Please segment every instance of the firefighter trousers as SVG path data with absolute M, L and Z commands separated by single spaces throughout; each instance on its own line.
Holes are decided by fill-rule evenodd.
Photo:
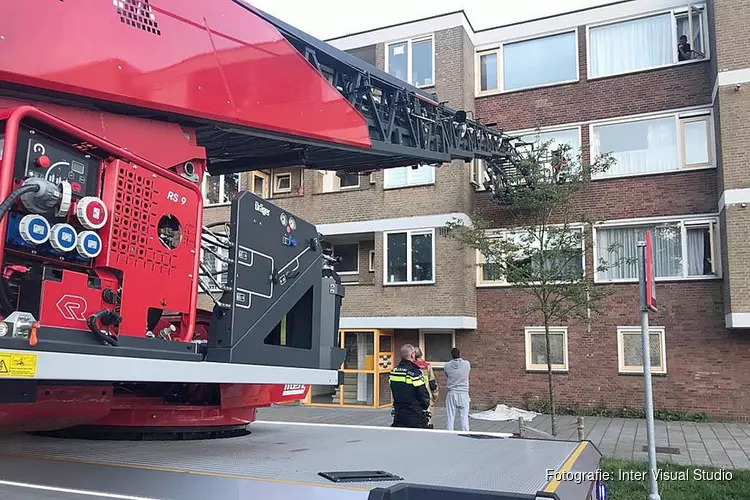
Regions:
M 457 416 L 459 416 L 461 431 L 465 432 L 469 432 L 469 406 L 471 400 L 467 392 L 458 392 L 452 391 L 446 393 L 446 401 L 445 401 L 447 417 L 447 430 L 454 430 L 454 423 Z

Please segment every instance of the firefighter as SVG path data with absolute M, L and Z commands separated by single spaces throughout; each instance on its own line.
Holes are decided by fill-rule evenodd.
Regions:
M 439 395 L 439 390 L 432 366 L 432 365 L 424 360 L 423 352 L 420 347 L 415 347 L 415 355 L 416 359 L 415 363 L 421 370 L 425 380 L 427 389 L 430 396 L 430 405 L 428 409 L 428 417 L 427 428 L 434 428 L 432 421 L 434 413 L 434 408 Z
M 390 373 L 389 382 L 392 393 L 394 421 L 391 426 L 396 427 L 427 428 L 427 411 L 430 406 L 430 397 L 422 371 L 415 363 L 415 348 L 410 344 L 406 344 L 400 348 L 401 361 Z

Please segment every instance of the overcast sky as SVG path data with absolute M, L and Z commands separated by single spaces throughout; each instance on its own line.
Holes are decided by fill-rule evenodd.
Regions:
M 320 39 L 326 39 L 370 29 L 429 16 L 464 9 L 475 30 L 487 28 L 612 2 L 610 0 L 393 0 L 248 0 L 251 4 L 300 29 Z

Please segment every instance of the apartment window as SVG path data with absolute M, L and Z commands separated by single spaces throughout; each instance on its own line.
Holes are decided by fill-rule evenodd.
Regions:
M 578 62 L 577 35 L 575 31 L 563 33 L 532 39 L 502 44 L 500 48 L 478 53 L 479 79 L 479 94 L 496 90 L 509 91 L 575 81 L 578 79 Z
M 617 331 L 618 351 L 618 368 L 620 373 L 643 373 L 643 352 L 642 335 L 640 327 L 618 327 Z M 649 346 L 651 373 L 656 374 L 666 374 L 665 331 L 664 327 L 650 327 L 649 332 Z
M 623 176 L 652 174 L 692 168 L 713 166 L 713 139 L 711 113 L 704 111 L 677 113 L 602 124 L 591 125 L 592 159 L 603 153 L 610 153 L 615 162 L 606 172 L 596 174 L 595 178 L 607 178 Z
M 526 366 L 526 370 L 531 371 L 547 371 L 548 367 L 546 341 L 546 336 L 544 327 L 526 327 L 525 332 Z M 551 365 L 553 371 L 568 371 L 568 366 L 567 327 L 549 327 Z
M 553 162 L 552 157 L 562 146 L 568 146 L 569 148 L 566 153 L 570 160 L 575 161 L 580 153 L 581 143 L 579 127 L 548 131 L 537 131 L 521 135 L 519 138 L 522 142 L 533 145 L 534 149 L 539 149 L 542 145 L 547 144 L 548 159 L 545 160 L 545 165 L 551 174 Z
M 368 259 L 369 263 L 369 267 L 368 268 L 369 272 L 374 272 L 375 270 L 375 250 L 370 250 Z
M 201 261 L 204 267 L 200 269 L 200 281 L 211 291 L 216 291 L 220 290 L 216 283 L 217 282 L 222 285 L 226 285 L 228 281 L 228 263 L 215 256 L 217 254 L 227 260 L 229 256 L 229 249 L 215 245 L 207 245 L 208 249 L 201 249 Z M 208 274 L 209 272 L 213 278 L 209 277 Z
M 518 247 L 518 252 L 513 255 L 507 255 L 507 263 L 503 264 L 489 260 L 477 251 L 477 256 L 479 263 L 477 282 L 478 286 L 508 285 L 516 282 L 533 283 L 529 281 L 541 276 L 539 249 L 542 245 L 541 238 L 532 236 L 530 231 L 501 231 L 492 235 L 514 244 L 514 249 Z M 546 245 L 549 251 L 544 257 L 545 267 L 551 281 L 556 275 L 569 279 L 573 276 L 581 276 L 584 272 L 584 255 L 583 228 L 571 227 L 569 235 L 564 238 L 566 245 L 562 245 L 552 238 L 563 238 L 557 233 L 548 234 L 544 237 Z M 506 269 L 513 270 L 510 281 L 505 274 Z M 565 251 L 569 243 L 570 249 Z
M 719 277 L 720 271 L 717 227 L 719 218 L 712 217 L 706 219 L 660 220 L 652 223 L 644 222 L 629 224 L 607 225 L 596 229 L 595 263 L 604 263 L 605 269 L 597 271 L 596 278 L 597 282 L 626 281 L 634 281 L 638 279 L 638 241 L 645 241 L 645 230 L 651 230 L 655 279 L 702 279 Z
M 384 233 L 385 243 L 384 267 L 385 277 L 384 282 L 387 284 L 434 283 L 434 229 Z
M 230 203 L 234 197 L 239 192 L 240 180 L 240 173 L 212 176 L 207 173 L 204 178 L 202 188 L 204 199 L 204 205 L 209 206 Z
M 357 242 L 352 244 L 343 244 L 333 245 L 333 255 L 342 259 L 334 266 L 337 273 L 342 274 L 357 274 L 359 270 L 359 246 Z
M 423 352 L 425 361 L 429 362 L 435 366 L 442 366 L 452 359 L 451 350 L 456 346 L 455 341 L 455 331 L 451 330 L 441 331 L 430 331 L 420 330 L 420 347 Z
M 274 174 L 274 193 L 288 193 L 292 191 L 292 175 L 289 171 L 285 173 L 278 173 Z
M 384 171 L 384 188 L 396 188 L 431 184 L 435 182 L 435 167 L 428 165 L 424 165 L 416 167 L 405 167 L 389 168 Z
M 425 37 L 391 43 L 387 45 L 386 56 L 386 67 L 388 73 L 410 84 L 421 87 L 434 85 L 434 45 L 432 35 Z
M 476 189 L 480 191 L 485 190 L 484 186 L 486 182 L 490 180 L 490 178 L 486 171 L 486 160 L 479 158 L 475 158 L 472 162 L 471 182 L 475 185 Z
M 359 187 L 360 183 L 359 179 L 360 177 L 358 173 L 349 173 L 333 171 L 320 171 L 323 175 L 323 192 L 335 192 L 343 190 L 356 188 Z
M 254 194 L 263 198 L 269 198 L 269 188 L 270 176 L 264 173 L 256 171 L 252 171 L 251 174 L 251 189 Z
M 687 60 L 704 59 L 706 50 L 706 45 L 704 25 L 704 5 L 680 8 L 656 15 L 614 23 L 590 27 L 588 31 L 588 70 L 589 78 L 601 77 L 661 67 Z M 686 35 L 690 48 L 679 45 L 681 35 Z

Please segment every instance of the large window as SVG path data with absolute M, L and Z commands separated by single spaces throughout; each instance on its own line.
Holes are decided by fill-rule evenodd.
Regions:
M 528 284 L 533 283 L 533 279 L 547 276 L 551 281 L 556 276 L 560 276 L 562 281 L 569 280 L 573 276 L 583 275 L 585 270 L 583 232 L 581 227 L 570 227 L 571 232 L 563 239 L 554 242 L 554 238 L 562 238 L 561 231 L 557 230 L 544 236 L 545 244 L 548 252 L 544 257 L 546 272 L 542 273 L 540 250 L 542 246 L 541 237 L 532 237 L 532 232 L 523 230 L 493 232 L 492 236 L 505 240 L 514 245 L 512 250 L 519 249 L 515 255 L 507 255 L 508 261 L 504 264 L 494 262 L 477 252 L 478 266 L 477 286 L 503 286 L 518 282 Z M 512 270 L 512 276 L 509 280 L 505 273 L 506 269 Z
M 455 339 L 455 331 L 451 330 L 442 331 L 440 330 L 420 330 L 420 346 L 423 352 L 425 360 L 438 367 L 442 366 L 452 359 L 451 350 L 456 346 Z
M 643 346 L 642 335 L 640 327 L 618 327 L 617 331 L 618 351 L 618 369 L 620 373 L 644 373 L 643 360 Z M 649 356 L 651 368 L 651 373 L 662 374 L 666 374 L 665 329 L 662 327 L 650 327 L 649 332 Z
M 710 111 L 698 111 L 668 114 L 611 123 L 595 124 L 591 126 L 591 154 L 593 158 L 602 153 L 609 153 L 616 162 L 606 171 L 595 176 L 601 178 L 659 173 L 692 168 L 713 166 L 713 128 Z
M 359 271 L 359 243 L 353 243 L 351 244 L 339 244 L 333 245 L 333 253 L 334 257 L 340 257 L 341 261 L 334 266 L 337 273 L 342 274 L 357 274 Z
M 547 359 L 546 336 L 544 327 L 526 327 L 525 332 L 526 362 L 526 370 L 531 371 L 548 371 Z M 550 327 L 549 330 L 551 366 L 553 371 L 568 371 L 567 327 Z
M 384 258 L 384 283 L 389 284 L 424 283 L 434 283 L 435 279 L 434 275 L 435 269 L 434 254 L 434 229 L 384 233 L 384 240 L 385 253 Z
M 672 10 L 661 14 L 609 24 L 590 27 L 588 31 L 588 78 L 602 77 L 666 66 L 684 61 L 705 59 L 706 49 L 704 7 L 701 5 Z
M 332 171 L 320 171 L 323 175 L 323 192 L 334 192 L 357 188 L 360 186 L 360 177 L 357 172 L 351 173 Z
M 205 206 L 216 205 L 230 203 L 234 197 L 239 192 L 240 186 L 240 173 L 212 176 L 208 174 L 205 175 L 202 188 Z
M 595 235 L 596 239 L 595 257 L 598 268 L 602 262 L 605 268 L 597 271 L 596 278 L 597 282 L 624 281 L 634 281 L 638 279 L 638 241 L 645 241 L 645 230 L 651 230 L 655 278 L 660 279 L 701 279 L 718 277 L 720 273 L 717 225 L 718 217 L 708 218 L 688 218 L 680 220 L 662 220 L 629 224 L 605 225 L 596 229 Z
M 478 52 L 478 94 L 500 91 L 509 91 L 574 81 L 578 80 L 578 64 L 577 35 L 575 31 L 504 44 L 498 49 Z
M 434 86 L 434 45 L 432 35 L 423 37 L 387 44 L 385 62 L 388 73 L 410 84 L 420 87 Z
M 395 188 L 431 184 L 435 182 L 435 167 L 428 165 L 423 165 L 416 167 L 403 167 L 391 168 L 384 171 L 384 188 Z

